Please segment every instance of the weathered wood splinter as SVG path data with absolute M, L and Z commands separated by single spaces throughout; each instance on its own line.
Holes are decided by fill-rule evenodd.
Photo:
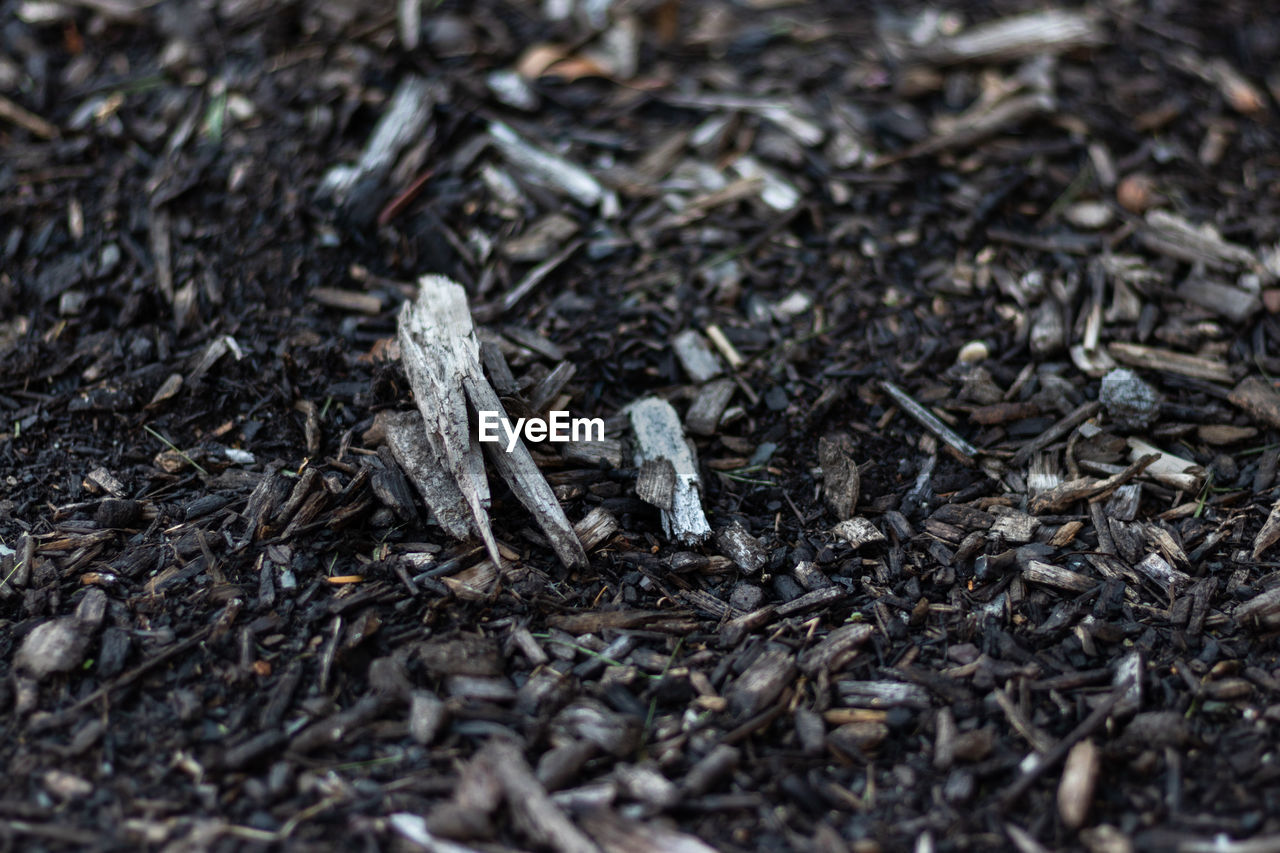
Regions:
M 505 419 L 505 410 L 481 368 L 479 347 L 463 287 L 445 277 L 430 275 L 420 278 L 418 300 L 404 305 L 399 317 L 398 333 L 404 367 L 425 425 L 421 444 L 416 446 L 399 429 L 389 432 L 392 451 L 446 530 L 455 537 L 464 538 L 463 524 L 481 539 L 495 565 L 503 565 L 485 506 L 490 495 L 479 443 L 469 409 L 498 412 Z M 563 564 L 569 567 L 586 566 L 587 560 L 583 547 L 550 488 L 521 440 L 508 452 L 497 444 L 489 444 L 491 462 L 538 523 Z M 421 459 L 424 451 L 436 464 Z

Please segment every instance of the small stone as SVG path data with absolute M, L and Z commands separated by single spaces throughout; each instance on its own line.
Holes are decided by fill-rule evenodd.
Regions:
M 788 404 L 788 398 L 784 389 L 779 386 L 774 386 L 766 392 L 764 399 L 766 405 L 772 412 L 779 412 L 785 410 Z
M 763 599 L 763 591 L 759 586 L 744 581 L 737 584 L 732 590 L 729 597 L 730 606 L 740 611 L 751 612 L 759 607 Z
M 960 350 L 956 360 L 958 364 L 974 364 L 986 360 L 990 354 L 989 348 L 985 342 L 980 340 L 977 340 L 966 343 Z
M 88 643 L 89 630 L 74 617 L 69 616 L 52 620 L 39 625 L 26 636 L 14 660 L 15 669 L 26 672 L 39 681 L 53 674 L 72 671 L 82 663 Z
M 954 745 L 954 753 L 956 758 L 961 761 L 974 762 L 984 759 L 994 747 L 996 738 L 993 731 L 987 727 L 960 733 L 956 738 Z
M 1113 210 L 1106 204 L 1099 201 L 1084 201 L 1070 205 L 1064 212 L 1065 217 L 1071 224 L 1083 229 L 1094 230 L 1103 228 L 1110 224 L 1113 218 Z
M 74 618 L 79 622 L 81 627 L 89 631 L 95 631 L 103 622 L 107 605 L 107 595 L 101 588 L 91 587 L 80 600 L 75 611 Z
M 1117 187 L 1116 194 L 1117 200 L 1124 209 L 1132 213 L 1142 213 L 1154 205 L 1156 194 L 1154 181 L 1147 175 L 1140 173 L 1135 173 L 1122 179 Z
M 74 774 L 60 770 L 53 769 L 45 772 L 42 781 L 45 788 L 49 793 L 62 800 L 67 800 L 83 798 L 93 791 L 92 783 L 85 779 Z
M 98 271 L 98 276 L 106 276 L 110 274 L 114 271 L 121 260 L 121 251 L 119 247 L 116 243 L 108 243 L 102 247 L 99 258 Z
M 1099 399 L 1110 416 L 1122 427 L 1138 430 L 1145 429 L 1151 423 L 1158 411 L 1159 399 L 1157 392 L 1131 370 L 1117 367 L 1102 378 Z
M 59 314 L 63 316 L 75 316 L 81 314 L 88 301 L 89 297 L 86 292 L 76 289 L 64 291 L 60 296 L 59 301 Z

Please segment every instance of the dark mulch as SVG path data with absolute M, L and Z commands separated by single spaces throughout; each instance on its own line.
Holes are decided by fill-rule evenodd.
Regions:
M 1280 850 L 1273 727 L 1280 718 L 1280 578 L 1272 553 L 1280 439 L 1277 149 L 1280 31 L 1265 3 L 1101 3 L 1077 43 L 961 62 L 921 44 L 1040 4 L 848 11 L 839 3 L 424 3 L 407 48 L 394 3 L 3 1 L 0 5 L 0 831 L 3 849 L 429 849 L 684 850 L 739 850 L 1180 849 Z M 558 404 L 603 419 L 625 452 L 608 463 L 540 447 L 537 458 L 572 522 L 601 507 L 620 523 L 584 571 L 566 572 L 518 502 L 496 484 L 490 514 L 507 563 L 500 573 L 433 523 L 382 444 L 379 414 L 413 406 L 394 348 L 396 312 L 427 271 L 465 284 L 483 336 L 511 367 L 510 406 Z M 697 547 L 667 541 L 656 509 L 639 499 L 623 406 L 654 393 L 688 414 L 713 536 Z M 407 86 L 417 108 L 387 159 L 335 193 L 324 177 L 356 162 Z M 564 164 L 542 175 L 503 146 L 495 123 L 599 180 L 603 199 L 567 189 Z M 694 381 L 671 341 L 692 328 L 720 361 L 720 380 Z

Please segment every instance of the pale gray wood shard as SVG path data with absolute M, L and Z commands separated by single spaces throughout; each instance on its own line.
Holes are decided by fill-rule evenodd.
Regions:
M 853 548 L 857 549 L 867 544 L 885 542 L 886 538 L 868 519 L 857 517 L 840 522 L 832 528 L 832 532 L 850 544 Z
M 679 418 L 670 404 L 660 398 L 650 397 L 634 402 L 627 410 L 636 439 L 635 463 L 641 470 L 642 478 L 659 476 L 664 469 L 663 461 L 670 466 L 673 482 L 669 497 L 662 492 L 650 492 L 655 500 L 647 501 L 660 508 L 664 533 L 684 544 L 693 544 L 703 541 L 711 532 L 702 508 L 700 494 L 700 480 L 695 459 L 685 438 Z M 651 474 L 645 474 L 646 463 L 650 463 Z M 652 485 L 646 480 L 646 490 Z M 657 462 L 661 467 L 652 467 Z
M 385 417 L 385 427 L 388 444 L 396 461 L 417 489 L 436 520 L 450 536 L 463 541 L 471 537 L 470 515 L 465 499 L 453 479 L 439 475 L 445 468 L 444 460 L 435 455 L 428 440 L 421 416 L 411 412 L 397 412 Z
M 463 287 L 442 276 L 421 277 L 417 301 L 404 305 L 398 322 L 402 358 L 425 428 L 425 447 L 439 461 L 436 470 L 423 469 L 419 489 L 452 498 L 450 487 L 440 482 L 449 479 L 460 494 L 470 530 L 481 538 L 495 566 L 503 565 L 485 507 L 490 495 L 481 449 L 467 403 L 477 411 L 493 411 L 506 418 L 505 410 L 481 368 L 479 347 Z M 522 440 L 509 453 L 498 443 L 491 443 L 488 454 L 496 469 L 533 516 L 563 563 L 569 567 L 584 567 L 587 563 L 585 551 Z M 448 531 L 456 536 L 457 523 Z
M 923 710 L 930 708 L 930 698 L 925 688 L 915 684 L 887 681 L 836 680 L 835 686 L 842 703 L 850 707 L 881 709 L 904 707 Z
M 583 568 L 589 563 L 581 543 L 564 513 L 554 493 L 534 461 L 522 438 L 509 453 L 498 443 L 488 443 L 490 460 L 516 496 L 534 517 L 560 560 L 567 568 Z M 496 411 L 505 419 L 506 413 L 496 393 L 477 369 L 476 375 L 464 377 L 464 385 L 475 409 L 479 411 Z
M 957 35 L 938 39 L 918 49 L 916 58 L 938 65 L 947 65 L 978 61 L 995 63 L 1048 54 L 1056 54 L 1082 47 L 1101 45 L 1106 42 L 1106 35 L 1095 20 L 1079 12 L 1052 9 L 1000 19 L 969 28 Z
M 746 573 L 752 574 L 762 569 L 767 562 L 768 556 L 762 543 L 754 537 L 737 521 L 720 531 L 717 537 L 717 543 L 724 555 L 730 558 Z
M 445 96 L 441 85 L 416 76 L 408 76 L 400 83 L 386 109 L 376 125 L 358 162 L 354 164 L 336 166 L 327 172 L 320 186 L 319 194 L 333 198 L 341 204 L 357 183 L 367 178 L 379 178 L 389 172 L 402 151 L 411 144 L 419 140 L 431 118 L 435 105 Z
M 419 279 L 419 294 L 416 302 L 406 302 L 399 315 L 398 334 L 404 367 L 425 425 L 426 440 L 433 455 L 441 462 L 464 498 L 473 531 L 479 535 L 496 566 L 502 564 L 484 504 L 489 500 L 490 493 L 478 441 L 472 434 L 467 407 L 467 379 L 488 385 L 480 370 L 479 348 L 463 288 L 445 277 L 428 275 Z
M 1238 268 L 1261 271 L 1262 266 L 1257 257 L 1247 247 L 1227 241 L 1210 223 L 1197 225 L 1166 210 L 1156 209 L 1147 213 L 1144 226 L 1138 230 L 1138 239 L 1149 249 L 1176 259 L 1217 269 L 1230 270 Z
M 505 158 L 531 179 L 572 198 L 585 207 L 592 207 L 606 197 L 606 191 L 589 172 L 577 165 L 532 145 L 523 139 L 509 126 L 500 122 L 492 122 L 488 129 L 489 135 Z
M 1153 552 L 1148 554 L 1135 565 L 1136 569 L 1156 583 L 1161 588 L 1168 592 L 1178 592 L 1192 583 L 1192 578 L 1185 573 L 1175 568 L 1160 554 Z

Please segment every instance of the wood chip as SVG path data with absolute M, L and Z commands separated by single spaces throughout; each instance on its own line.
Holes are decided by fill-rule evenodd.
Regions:
M 969 459 L 978 455 L 978 450 L 945 425 L 932 413 L 918 403 L 894 384 L 887 381 L 881 381 L 880 385 L 899 406 L 930 432 Z
M 1243 323 L 1262 310 L 1262 303 L 1259 296 L 1231 285 L 1196 277 L 1189 277 L 1176 289 L 1176 295 L 1180 298 L 1211 311 L 1236 323 Z
M 1197 227 L 1183 218 L 1163 209 L 1157 209 L 1146 213 L 1145 226 L 1138 231 L 1139 240 L 1149 249 L 1179 260 L 1194 264 L 1201 264 L 1218 269 L 1255 269 L 1261 266 L 1253 253 L 1245 247 L 1225 241 L 1214 227 L 1206 223 Z
M 1079 500 L 1104 498 L 1122 485 L 1133 479 L 1160 459 L 1162 454 L 1152 448 L 1152 452 L 1140 456 L 1128 467 L 1108 478 L 1096 481 L 1088 478 L 1078 478 L 1056 486 L 1033 497 L 1028 508 L 1032 514 L 1041 514 L 1063 510 Z
M 843 521 L 833 527 L 832 532 L 850 544 L 855 550 L 869 544 L 887 541 L 885 536 L 867 519 L 859 517 Z
M 488 765 L 490 772 L 500 780 L 507 807 L 517 831 L 537 845 L 544 845 L 562 853 L 599 853 L 599 848 L 557 807 L 533 773 L 520 750 L 513 742 L 495 738 L 484 747 L 475 760 L 482 760 Z
M 1107 351 L 1118 362 L 1131 366 L 1156 371 L 1162 371 L 1214 382 L 1229 383 L 1233 381 L 1229 366 L 1222 361 L 1194 356 L 1165 349 L 1122 342 L 1108 343 Z
M 34 135 L 47 140 L 59 137 L 59 131 L 56 126 L 22 107 L 8 98 L 0 94 L 0 119 L 5 119 L 21 127 Z
M 1106 42 L 1105 34 L 1095 21 L 1083 13 L 1061 9 L 1048 9 L 1043 11 L 1003 18 L 970 28 L 957 35 L 935 40 L 922 47 L 913 58 L 938 65 L 948 65 L 969 62 L 993 64 L 1035 56 L 1061 53 L 1084 47 L 1101 45 Z
M 733 380 L 728 378 L 721 378 L 709 382 L 701 387 L 686 413 L 685 424 L 688 430 L 695 435 L 708 436 L 715 434 L 721 418 L 733 395 L 736 386 Z
M 512 128 L 500 122 L 494 122 L 489 125 L 488 133 L 506 159 L 522 171 L 532 180 L 571 198 L 585 207 L 593 207 L 605 197 L 606 191 L 591 174 L 577 165 L 532 145 L 519 136 Z
M 724 333 L 717 325 L 710 325 L 705 329 L 708 337 L 733 370 L 737 370 L 745 363 L 745 359 L 740 355 Z
M 1203 482 L 1207 475 L 1205 469 L 1191 461 L 1160 450 L 1137 438 L 1129 438 L 1128 443 L 1130 450 L 1130 457 L 1135 463 L 1152 454 L 1158 454 L 1158 458 L 1146 467 L 1145 474 L 1156 481 L 1185 492 L 1194 492 Z
M 310 291 L 311 298 L 319 304 L 345 311 L 374 315 L 381 313 L 384 307 L 382 298 L 374 294 L 327 287 L 318 287 Z
M 661 398 L 651 397 L 635 402 L 627 409 L 637 443 L 635 460 L 644 481 L 642 499 L 660 508 L 663 528 L 667 535 L 684 544 L 695 544 L 705 539 L 711 531 L 703 513 L 700 494 L 700 479 L 691 449 L 684 436 L 680 422 L 673 408 Z M 638 494 L 642 486 L 637 483 Z
M 858 466 L 840 439 L 828 439 L 824 437 L 818 441 L 818 456 L 823 474 L 823 492 L 826 503 L 839 521 L 849 520 L 854 514 L 860 494 L 860 478 Z
M 753 574 L 761 570 L 767 562 L 768 556 L 762 543 L 754 537 L 737 521 L 717 533 L 717 544 L 722 552 L 748 574 Z
M 1040 583 L 1073 592 L 1085 592 L 1099 585 L 1100 581 L 1085 575 L 1051 564 L 1036 560 L 1029 560 L 1022 573 L 1023 578 L 1030 582 Z
M 1251 376 L 1241 381 L 1231 392 L 1228 397 L 1229 401 L 1246 412 L 1257 421 L 1273 427 L 1280 427 L 1280 394 L 1271 383 L 1257 376 Z
M 795 655 L 785 649 L 775 648 L 764 652 L 737 678 L 728 690 L 726 695 L 731 713 L 740 720 L 759 713 L 778 697 L 796 675 Z
M 1244 602 L 1235 608 L 1234 615 L 1236 620 L 1247 627 L 1264 630 L 1274 630 L 1280 623 L 1280 586 L 1262 593 Z

